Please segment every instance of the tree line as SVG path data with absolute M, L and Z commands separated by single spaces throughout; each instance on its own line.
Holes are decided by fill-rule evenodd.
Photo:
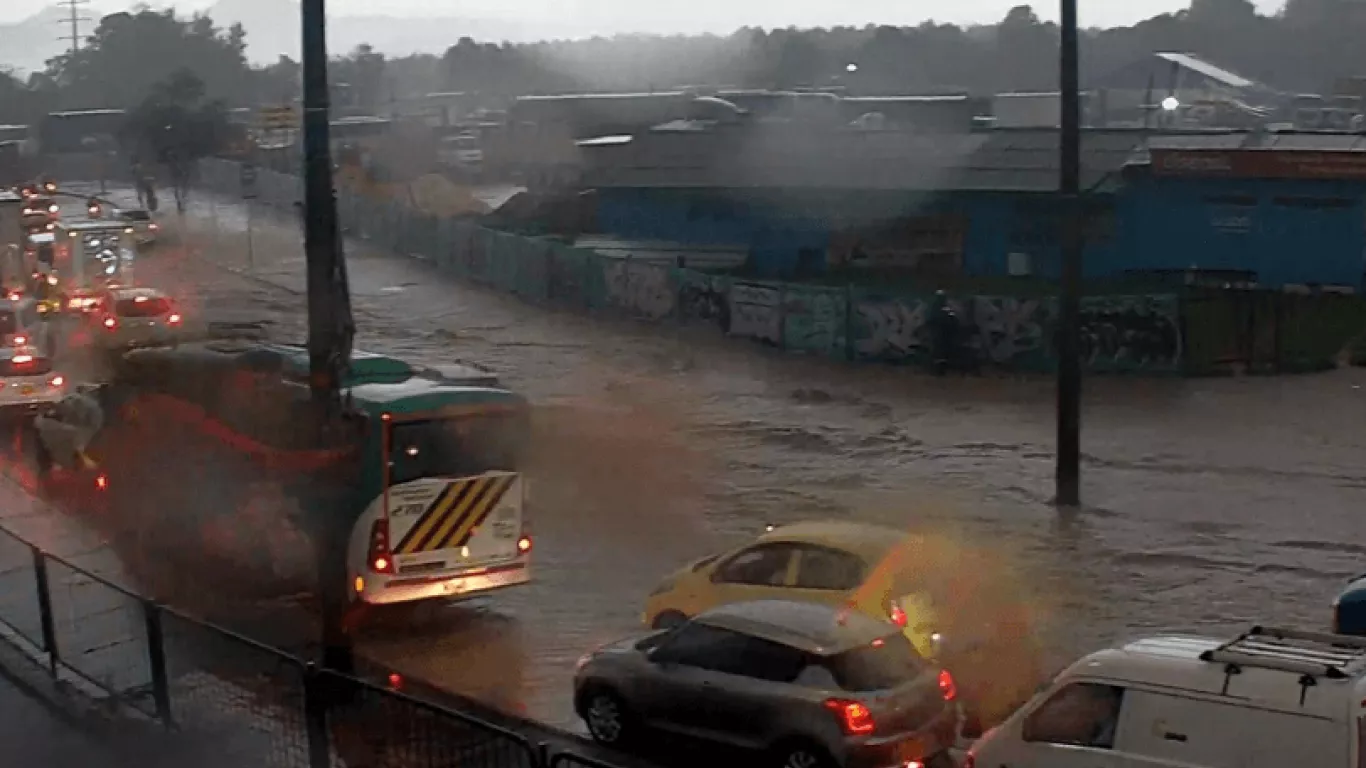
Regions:
M 519 95 L 605 91 L 648 91 L 703 84 L 755 88 L 843 85 L 856 94 L 877 95 L 966 91 L 980 93 L 1055 89 L 1058 29 L 1024 5 L 1011 9 L 999 23 L 972 27 L 927 23 L 914 27 L 869 26 L 803 30 L 743 28 L 728 36 L 620 37 L 512 45 L 457 39 L 444 54 L 389 58 L 365 45 L 334 59 L 330 79 L 345 84 L 345 100 L 358 110 L 375 109 L 394 99 L 431 92 L 472 91 L 500 100 Z M 246 55 L 247 32 L 239 24 L 221 29 L 207 16 L 144 9 L 105 16 L 80 51 L 59 56 L 25 81 L 0 76 L 0 123 L 33 123 L 42 115 L 59 109 L 135 108 L 177 72 L 192 73 L 208 97 L 230 107 L 292 101 L 299 93 L 300 64 L 284 56 L 269 66 L 251 67 Z M 1261 15 L 1249 0 L 1193 0 L 1189 8 L 1126 27 L 1083 31 L 1083 80 L 1093 79 L 1156 51 L 1189 51 L 1250 78 L 1291 92 L 1327 92 L 1338 77 L 1366 74 L 1366 47 L 1356 44 L 1356 30 L 1366 29 L 1366 4 L 1353 0 L 1291 0 L 1275 15 Z

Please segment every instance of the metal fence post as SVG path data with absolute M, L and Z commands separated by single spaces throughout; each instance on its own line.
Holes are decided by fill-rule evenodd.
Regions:
M 160 606 L 149 600 L 143 600 L 142 605 L 148 644 L 148 656 L 156 715 L 167 727 L 173 725 L 172 717 L 161 611 Z
M 34 566 L 43 646 L 49 657 L 49 671 L 55 678 L 60 659 L 52 607 L 46 557 L 42 551 L 35 546 L 30 545 Z
M 321 674 L 313 663 L 305 663 L 303 678 L 304 692 L 304 709 L 310 768 L 331 768 L 331 753 L 327 722 L 327 716 L 330 682 Z

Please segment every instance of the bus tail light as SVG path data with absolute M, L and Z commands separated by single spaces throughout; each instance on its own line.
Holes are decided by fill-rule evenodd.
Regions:
M 369 567 L 373 572 L 381 574 L 394 574 L 394 567 L 389 546 L 389 525 L 387 519 L 379 519 L 372 524 L 369 549 L 367 561 Z

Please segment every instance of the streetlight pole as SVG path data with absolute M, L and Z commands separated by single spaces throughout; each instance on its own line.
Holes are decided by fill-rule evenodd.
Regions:
M 1056 505 L 1074 508 L 1080 504 L 1080 444 L 1082 376 L 1080 356 L 1080 303 L 1083 250 L 1080 201 L 1081 144 L 1077 0 L 1061 0 L 1060 70 L 1059 75 L 1061 103 L 1059 151 L 1059 201 L 1061 205 L 1061 281 L 1058 338 L 1057 424 Z

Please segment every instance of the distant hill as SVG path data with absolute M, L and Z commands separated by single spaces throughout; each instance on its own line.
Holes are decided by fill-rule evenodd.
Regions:
M 68 29 L 59 23 L 69 14 L 59 7 L 49 7 L 20 22 L 9 24 L 0 24 L 0 67 L 12 68 L 27 73 L 43 69 L 47 60 L 69 47 L 68 43 L 58 38 L 67 33 Z
M 440 54 L 465 35 L 483 42 L 524 42 L 552 38 L 572 38 L 590 36 L 594 30 L 553 23 L 524 23 L 499 19 L 437 16 L 423 18 L 376 15 L 353 16 L 337 15 L 329 20 L 329 50 L 336 55 L 345 54 L 361 43 L 368 43 L 385 55 L 400 56 L 421 52 Z M 273 63 L 281 53 L 298 58 L 301 34 L 298 3 L 293 0 L 220 0 L 206 12 L 221 27 L 240 21 L 247 30 L 248 55 L 254 63 Z M 69 31 L 61 24 L 66 12 L 56 7 L 42 10 L 30 18 L 11 24 L 0 24 L 0 66 L 30 72 L 41 70 L 48 59 L 62 52 L 68 44 L 58 39 Z M 102 11 L 87 6 L 82 15 L 98 18 Z M 81 31 L 93 30 L 93 22 L 85 22 Z

